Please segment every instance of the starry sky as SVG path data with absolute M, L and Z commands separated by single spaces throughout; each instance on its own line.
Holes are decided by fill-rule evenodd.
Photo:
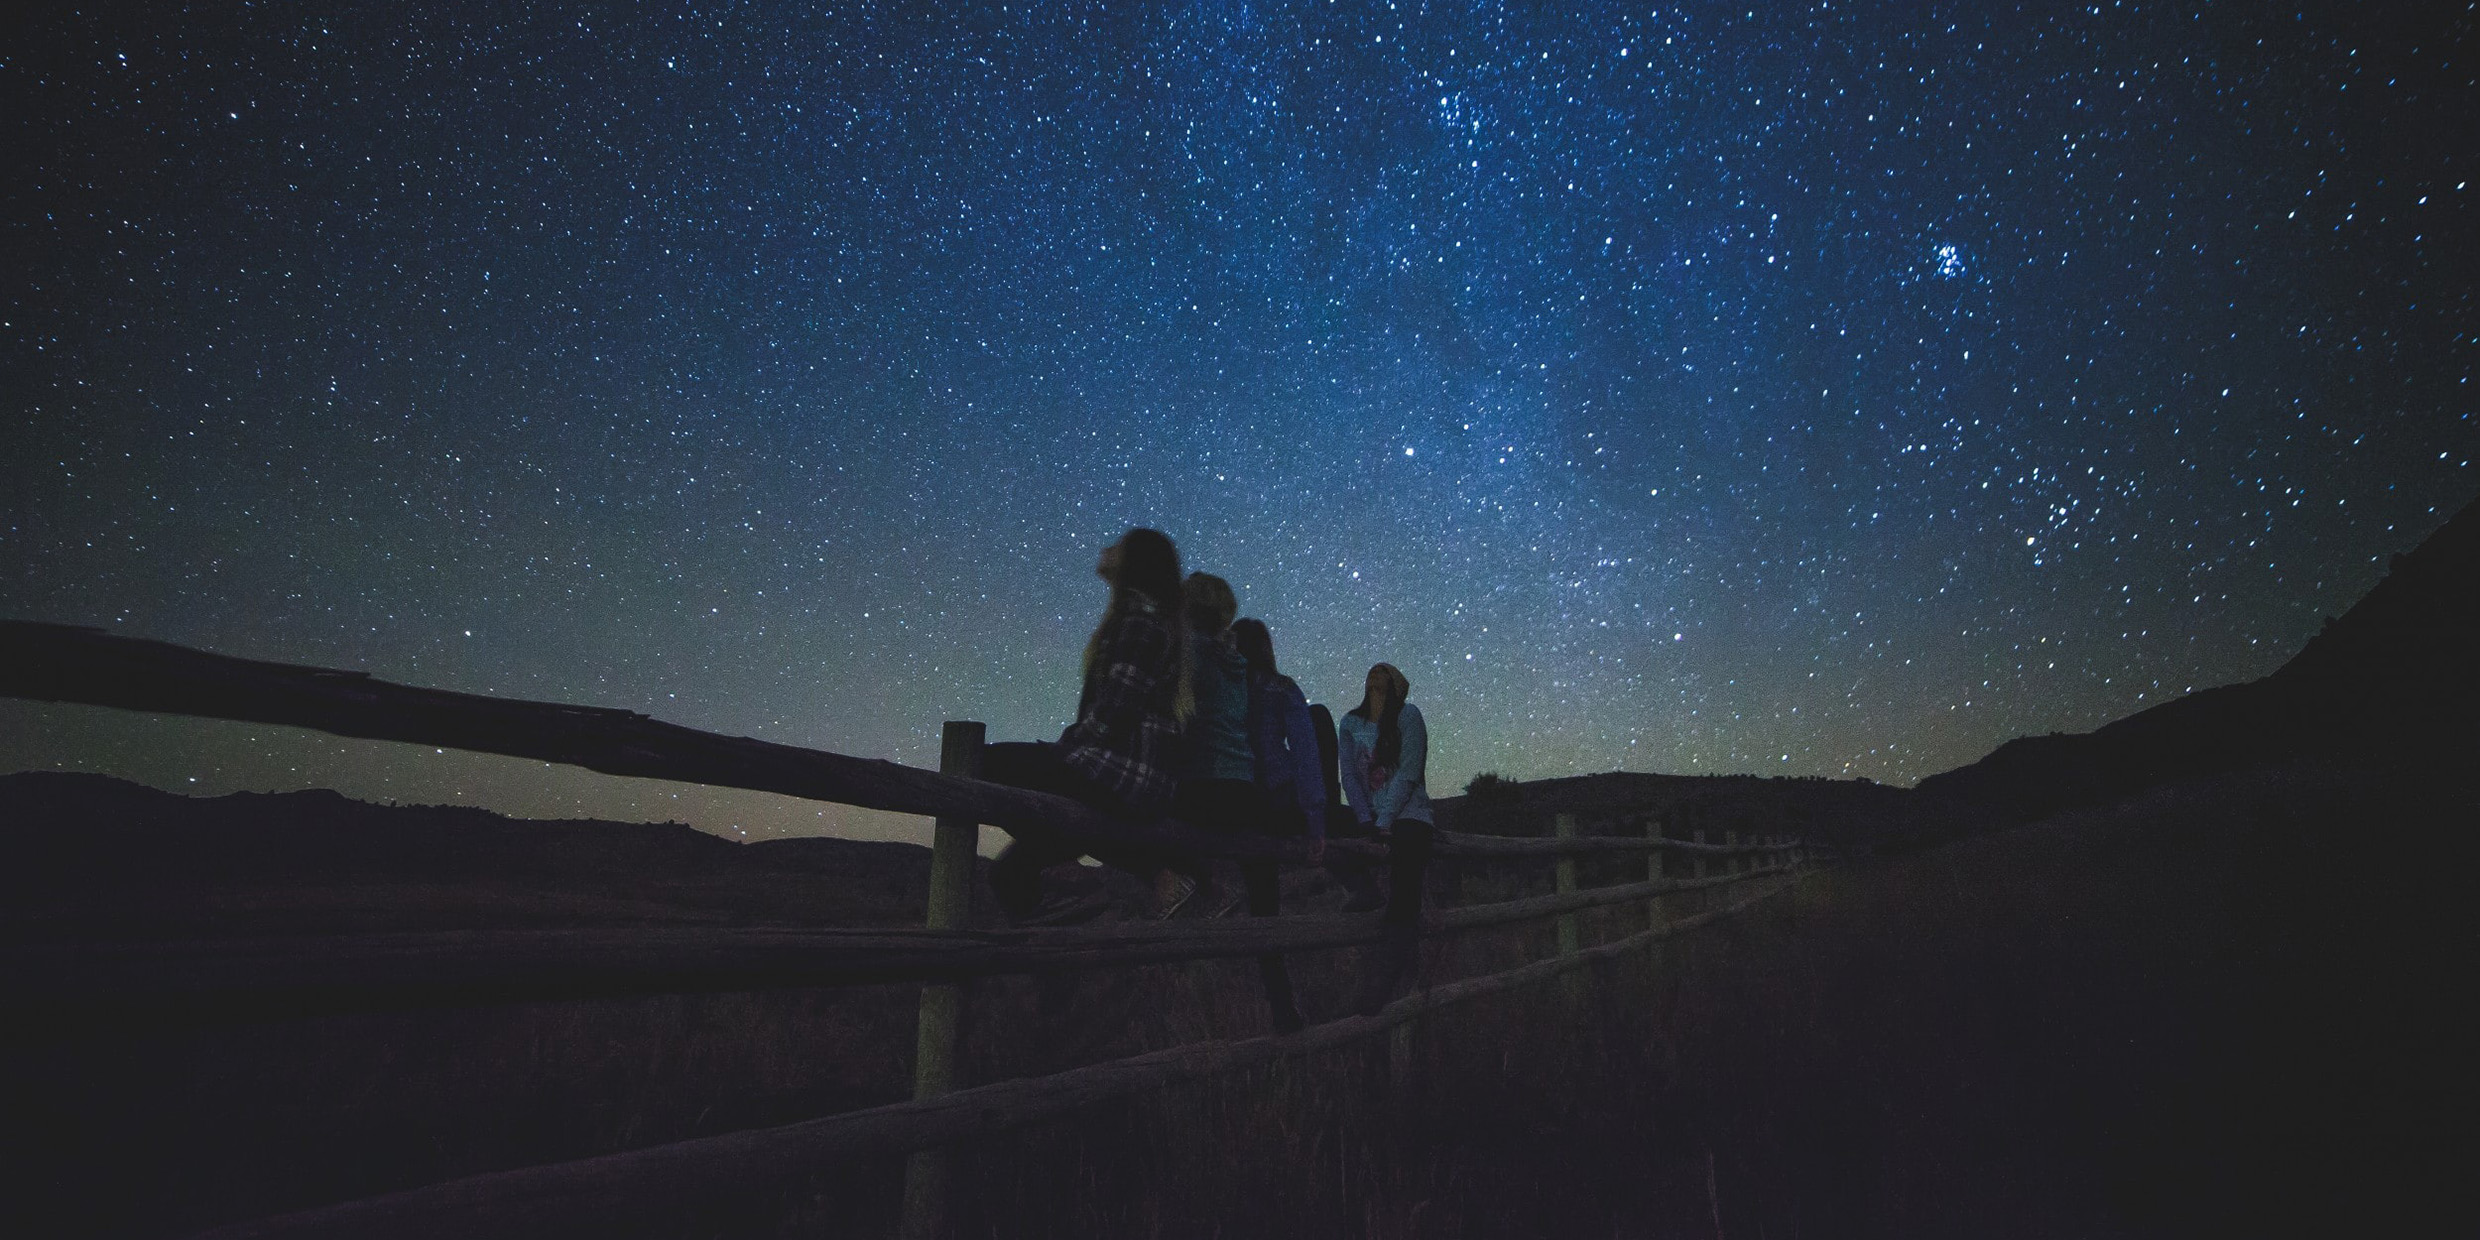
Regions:
M 2022 734 L 2087 729 L 2190 690 L 2269 673 L 2475 491 L 2475 17 L 2469 5 L 2407 6 L 2389 23 L 2346 5 L 1341 3 L 1175 5 L 225 5 L 49 14 L 1 41 L 0 612 L 466 691 L 628 708 L 696 727 L 931 765 L 942 719 L 986 720 L 994 739 L 1050 737 L 1073 710 L 1080 648 L 1102 602 L 1095 551 L 1131 523 L 1169 531 L 1192 567 L 1227 576 L 1313 699 L 1348 706 L 1369 662 L 1402 666 L 1431 724 L 1434 791 L 1489 769 L 1524 779 L 1614 769 L 1918 780 Z M 0 702 L 0 769 L 99 769 L 193 792 L 302 787 L 539 815 L 682 819 L 719 832 L 918 835 L 912 820 L 277 729 Z

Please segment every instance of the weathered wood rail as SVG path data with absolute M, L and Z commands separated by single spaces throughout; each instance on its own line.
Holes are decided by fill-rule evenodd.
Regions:
M 622 1225 L 638 1202 L 721 1200 L 776 1184 L 839 1159 L 935 1147 L 1060 1117 L 1100 1102 L 1182 1081 L 1345 1045 L 1393 1030 L 1452 1005 L 1537 984 L 1692 930 L 1773 894 L 1776 887 L 1723 908 L 1682 919 L 1606 944 L 1542 960 L 1505 972 L 1455 981 L 1410 993 L 1371 1016 L 1347 1017 L 1288 1035 L 1196 1043 L 1037 1078 L 1013 1080 L 778 1127 L 731 1133 L 586 1159 L 488 1174 L 210 1231 L 197 1240 L 275 1240 L 280 1237 L 529 1237 L 599 1225 Z
M 0 621 L 0 695 L 280 725 L 564 763 L 613 774 L 755 790 L 936 818 L 926 929 L 686 928 L 378 935 L 259 942 L 28 947 L 0 951 L 0 980 L 13 1002 L 0 1016 L 0 1038 L 70 1036 L 97 1023 L 294 1019 L 343 1012 L 565 999 L 922 981 L 915 1101 L 797 1123 L 468 1178 L 217 1229 L 211 1236 L 527 1236 L 623 1225 L 647 1203 L 711 1200 L 794 1177 L 833 1157 L 911 1152 L 904 1234 L 936 1235 L 947 1170 L 938 1148 L 1170 1082 L 1408 1030 L 1410 1021 L 1455 1003 L 1536 983 L 1687 931 L 1780 890 L 1777 881 L 1725 908 L 1670 919 L 1665 896 L 1791 874 L 1804 857 L 1797 839 L 1669 839 L 1656 815 L 1624 817 L 1641 836 L 1583 835 L 1565 814 L 1553 835 L 1528 839 L 1440 832 L 1438 853 L 1480 860 L 1556 859 L 1555 894 L 1435 911 L 1425 930 L 1448 934 L 1557 917 L 1557 955 L 1513 970 L 1420 989 L 1379 1010 L 1280 1036 L 1200 1043 L 1034 1079 L 955 1088 L 954 1040 L 963 979 L 1327 950 L 1377 942 L 1390 933 L 1374 913 L 999 931 L 961 929 L 975 828 L 1039 829 L 1089 844 L 1122 844 L 1227 859 L 1307 860 L 1298 842 L 1210 833 L 1173 820 L 1128 823 L 1064 798 L 979 781 L 980 724 L 949 724 L 938 772 L 669 725 L 632 712 L 502 699 L 393 684 L 356 673 L 245 660 L 68 626 Z M 1596 947 L 1582 945 L 1577 913 L 1641 902 L 1647 929 Z M 1646 881 L 1579 890 L 1576 858 L 1644 854 Z M 1692 857 L 1695 877 L 1665 877 L 1663 853 Z M 1337 839 L 1330 849 L 1383 854 L 1374 842 Z
M 0 949 L 0 974 L 12 1000 L 0 1029 L 54 1039 L 91 1024 L 296 1018 L 350 1012 L 554 1000 L 958 980 L 987 976 L 1043 974 L 1348 947 L 1377 942 L 1384 934 L 1374 916 L 1329 914 L 1234 920 L 1161 922 L 1057 929 L 942 930 L 722 927 L 444 932 L 205 942 L 75 944 Z M 1732 883 L 1737 876 L 1660 880 L 1438 911 L 1438 930 L 1458 933 Z

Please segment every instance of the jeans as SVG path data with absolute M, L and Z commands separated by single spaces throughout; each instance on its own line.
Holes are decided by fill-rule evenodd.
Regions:
M 1284 835 L 1299 833 L 1298 813 L 1284 814 L 1271 805 L 1252 781 L 1222 780 L 1184 780 L 1174 800 L 1173 816 L 1193 826 L 1218 833 Z M 1302 1026 L 1285 958 L 1278 952 L 1258 956 L 1261 977 L 1274 1027 L 1282 1033 Z M 1239 861 L 1250 915 L 1267 918 L 1279 914 L 1280 882 L 1278 862 L 1270 859 Z M 1209 869 L 1201 864 L 1188 872 L 1201 878 Z
M 1417 927 L 1422 906 L 1426 871 L 1434 846 L 1434 825 L 1414 819 L 1399 819 L 1388 834 L 1379 835 L 1388 845 L 1389 898 L 1383 920 L 1391 926 Z M 1374 892 L 1376 888 L 1370 860 L 1359 856 L 1331 853 L 1325 865 L 1343 886 L 1355 895 Z M 1358 822 L 1347 812 L 1330 814 L 1329 836 L 1371 838 L 1375 833 L 1370 825 Z
M 993 861 L 988 877 L 1001 909 L 1014 918 L 1030 914 L 1041 902 L 1041 871 L 1089 854 L 1105 863 L 1141 877 L 1149 877 L 1162 866 L 1161 859 L 1142 850 L 1115 845 L 1087 846 L 1045 829 L 1021 828 Z M 1114 798 L 1064 762 L 1054 743 L 994 743 L 984 747 L 982 759 L 983 780 L 1064 796 L 1106 813 L 1123 813 Z

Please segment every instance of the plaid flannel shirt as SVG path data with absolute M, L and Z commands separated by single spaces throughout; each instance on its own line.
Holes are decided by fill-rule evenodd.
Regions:
M 1132 815 L 1155 816 L 1167 812 L 1175 790 L 1179 729 L 1174 710 L 1178 664 L 1170 627 L 1149 609 L 1131 610 L 1113 625 L 1086 676 L 1076 720 L 1061 735 L 1059 745 L 1064 762 L 1116 797 Z

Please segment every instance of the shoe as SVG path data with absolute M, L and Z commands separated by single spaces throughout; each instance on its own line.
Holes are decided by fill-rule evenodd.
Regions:
M 1388 903 L 1387 896 L 1376 892 L 1364 892 L 1351 895 L 1343 904 L 1340 911 L 1346 913 L 1361 913 L 1383 909 Z
M 1017 926 L 1061 926 L 1081 923 L 1098 917 L 1109 908 L 1108 900 L 1092 895 L 1077 896 L 1064 894 L 1046 897 L 1032 910 L 1020 916 L 1011 916 L 1011 922 Z
M 1200 884 L 1194 879 L 1184 875 L 1175 875 L 1171 881 L 1170 889 L 1152 915 L 1156 920 L 1170 920 L 1191 904 L 1201 889 Z
M 1246 915 L 1246 893 L 1242 891 L 1219 892 L 1210 899 L 1200 898 L 1195 903 L 1206 911 L 1201 914 L 1204 919 L 1219 919 Z

